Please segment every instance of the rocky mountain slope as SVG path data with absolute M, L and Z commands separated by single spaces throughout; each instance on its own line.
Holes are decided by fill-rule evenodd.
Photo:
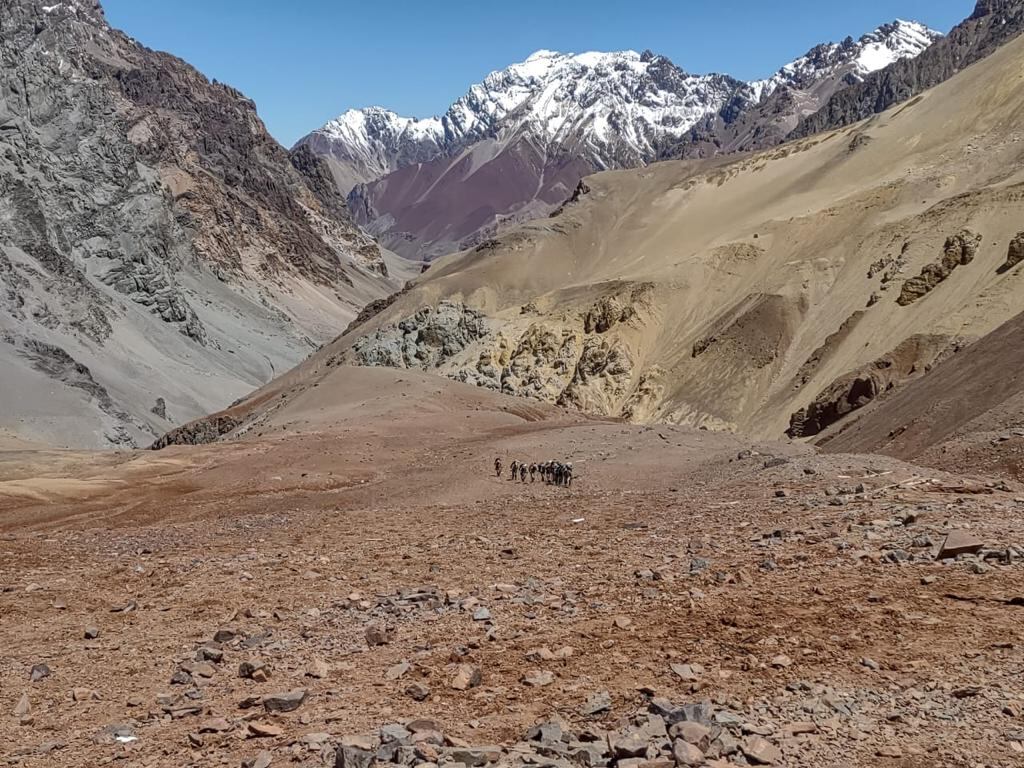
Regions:
M 343 336 L 232 412 L 236 427 L 260 423 L 267 403 L 311 386 L 340 364 L 426 370 L 482 387 L 636 421 L 663 421 L 770 436 L 808 437 L 823 434 L 866 405 L 930 374 L 1024 309 L 1021 289 L 1024 229 L 1024 44 L 1019 38 L 918 99 L 863 123 L 740 158 L 662 162 L 640 170 L 601 173 L 585 180 L 574 199 L 551 218 L 526 224 L 471 250 L 441 259 L 407 290 L 378 305 Z
M 182 60 L 144 48 L 106 23 L 100 4 L 85 0 L 17 0 L 0 5 L 0 346 L 0 430 L 25 438 L 78 446 L 146 444 L 173 425 L 221 407 L 302 359 L 320 342 L 338 333 L 365 302 L 394 290 L 378 246 L 352 223 L 327 167 L 308 149 L 289 154 L 269 136 L 250 101 L 229 86 L 209 81 Z
M 974 12 L 946 36 L 918 57 L 907 57 L 864 77 L 862 81 L 833 95 L 818 112 L 803 119 L 791 137 L 796 138 L 847 125 L 868 117 L 909 99 L 927 89 L 943 82 L 966 67 L 982 59 L 1024 31 L 1024 4 L 1019 0 L 978 0 Z
M 416 121 L 379 108 L 350 111 L 298 142 L 328 160 L 341 190 L 349 192 L 354 214 L 389 246 L 408 256 L 437 256 L 484 237 L 502 223 L 542 215 L 568 197 L 581 177 L 598 170 L 637 167 L 668 157 L 699 156 L 770 146 L 782 140 L 804 115 L 812 113 L 836 91 L 895 61 L 917 56 L 941 36 L 917 23 L 896 21 L 858 39 L 818 46 L 764 80 L 746 83 L 723 74 L 692 75 L 652 52 L 587 53 L 571 55 L 542 51 L 477 83 L 441 117 Z

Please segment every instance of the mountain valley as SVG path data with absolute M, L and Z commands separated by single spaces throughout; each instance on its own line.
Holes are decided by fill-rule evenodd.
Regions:
M 96 3 L 74 0 L 49 4 L 23 1 L 0 8 L 4 65 L 0 93 L 0 364 L 5 372 L 1 428 L 24 439 L 75 447 L 145 446 L 167 429 L 226 405 L 298 362 L 353 318 L 364 303 L 394 291 L 402 279 L 391 277 L 379 247 L 354 225 L 322 162 L 305 152 L 290 155 L 267 134 L 250 101 L 232 88 L 210 81 L 177 58 L 147 50 L 108 25 Z
M 112 28 L 94 0 L 0 2 L 0 644 L 0 759 L 19 768 L 169 767 L 316 768 L 910 768 L 1017 766 L 1024 755 L 1024 284 L 1024 0 L 984 0 L 945 36 L 908 21 L 818 48 L 761 82 L 687 73 L 656 53 L 538 54 L 477 84 L 441 118 L 415 121 L 378 108 L 350 112 L 288 151 L 271 137 L 248 97 Z

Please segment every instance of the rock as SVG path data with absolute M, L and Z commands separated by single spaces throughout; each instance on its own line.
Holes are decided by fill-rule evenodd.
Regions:
M 741 746 L 741 750 L 751 763 L 758 765 L 774 765 L 782 762 L 782 755 L 779 749 L 762 737 L 754 735 L 750 737 L 743 742 Z
M 430 688 L 421 683 L 411 683 L 405 690 L 406 695 L 416 701 L 425 701 L 431 694 Z
M 72 689 L 72 699 L 77 703 L 96 699 L 98 698 L 95 692 L 91 689 L 80 687 Z
M 262 751 L 249 763 L 248 768 L 269 768 L 272 764 L 272 756 L 270 752 L 266 751 Z
M 252 679 L 258 682 L 265 682 L 269 677 L 269 671 L 265 663 L 259 660 L 244 661 L 239 665 L 238 676 L 244 679 Z
M 99 628 L 92 626 L 87 626 L 84 631 L 84 639 L 98 639 L 100 632 Z
M 704 672 L 704 668 L 698 664 L 673 664 L 669 667 L 682 681 L 690 683 L 699 681 Z
M 232 642 L 238 635 L 238 630 L 231 628 L 221 628 L 216 631 L 213 637 L 213 642 L 220 644 L 224 644 Z
M 408 662 L 404 661 L 391 667 L 386 672 L 384 677 L 388 680 L 398 680 L 405 676 L 412 668 Z
M 619 759 L 646 756 L 648 745 L 648 740 L 640 733 L 635 731 L 615 740 L 612 747 L 615 757 Z
M 893 745 L 887 745 L 879 748 L 876 752 L 876 756 L 891 758 L 900 758 L 903 756 L 903 752 L 900 747 Z
M 1024 232 L 1019 232 L 1011 241 L 1008 248 L 1007 259 L 1000 269 L 1004 271 L 1011 269 L 1024 260 Z
M 31 712 L 31 704 L 27 694 L 23 694 L 14 709 L 13 714 L 16 717 L 21 717 L 27 715 Z
M 335 768 L 370 768 L 375 759 L 374 752 L 368 750 L 353 746 L 342 745 L 337 748 L 335 759 Z
M 214 718 L 203 723 L 199 726 L 198 732 L 201 734 L 206 733 L 224 733 L 232 730 L 231 724 L 224 718 Z
M 317 679 L 324 679 L 329 677 L 331 673 L 331 668 L 326 662 L 319 658 L 315 658 L 310 662 L 305 671 L 305 676 Z
M 169 681 L 170 685 L 188 685 L 192 683 L 192 678 L 190 674 L 183 670 L 177 670 L 172 676 Z
M 379 737 L 383 743 L 399 742 L 404 743 L 409 739 L 412 734 L 405 726 L 399 723 L 393 723 L 381 727 L 379 731 Z
M 405 726 L 413 735 L 424 733 L 434 734 L 443 732 L 443 729 L 437 721 L 424 718 L 409 721 Z
M 710 743 L 712 733 L 711 728 L 703 724 L 695 722 L 683 721 L 672 726 L 670 735 L 685 742 L 696 746 L 702 750 L 706 751 Z
M 32 667 L 30 671 L 30 681 L 34 683 L 42 680 L 51 676 L 51 669 L 44 663 L 40 664 L 37 664 Z
M 200 662 L 205 662 L 222 663 L 224 655 L 222 649 L 205 646 L 198 649 L 196 655 L 196 660 Z
M 710 563 L 707 559 L 701 558 L 693 558 L 690 563 L 689 570 L 690 574 L 693 575 L 706 571 L 710 568 Z
M 582 716 L 592 716 L 609 710 L 612 704 L 611 695 L 606 691 L 591 694 L 581 707 L 579 711 Z
M 306 700 L 308 693 L 305 689 L 297 689 L 290 692 L 270 694 L 262 698 L 262 703 L 266 712 L 290 712 L 299 708 Z
M 527 740 L 533 742 L 538 742 L 542 744 L 555 744 L 563 741 L 563 730 L 561 726 L 558 722 L 546 722 L 532 727 L 527 734 Z
M 340 741 L 341 746 L 351 747 L 366 751 L 373 751 L 378 746 L 379 740 L 374 736 L 366 734 L 361 734 L 353 735 L 349 734 L 342 737 Z
M 631 619 L 627 616 L 617 616 L 613 621 L 615 627 L 619 629 L 626 629 L 630 627 L 633 623 Z
M 673 745 L 673 755 L 678 766 L 696 767 L 704 765 L 705 759 L 704 753 L 696 746 L 682 739 L 677 739 Z
M 283 735 L 284 729 L 277 725 L 269 723 L 250 722 L 247 727 L 249 736 L 255 738 L 268 738 L 277 737 Z
M 549 685 L 554 682 L 555 677 L 552 672 L 544 670 L 531 670 L 522 676 L 522 682 L 526 685 L 534 687 L 541 687 Z
M 386 645 L 391 642 L 392 633 L 390 628 L 377 624 L 370 624 L 365 631 L 365 639 L 369 647 L 376 647 Z
M 778 668 L 786 668 L 792 665 L 792 660 L 786 654 L 781 654 L 774 657 L 771 661 L 771 666 Z
M 792 736 L 816 733 L 818 729 L 816 724 L 813 722 L 802 721 L 788 724 L 783 728 L 784 732 Z
M 188 673 L 194 677 L 199 677 L 205 679 L 209 679 L 215 676 L 216 672 L 216 668 L 211 664 L 207 662 L 198 662 L 194 663 L 189 663 L 182 665 L 182 670 Z
M 966 531 L 958 530 L 954 530 L 949 533 L 939 551 L 936 559 L 951 559 L 963 554 L 974 554 L 980 551 L 984 547 L 984 543 Z
M 475 768 L 500 761 L 503 755 L 503 753 L 500 747 L 493 746 L 489 747 L 457 747 L 450 750 L 448 754 L 456 763 Z
M 666 723 L 673 725 L 684 721 L 701 723 L 710 726 L 712 713 L 710 701 L 705 700 L 697 703 L 690 703 L 679 706 L 674 705 L 671 701 L 663 698 L 655 698 L 650 701 L 649 711 L 663 718 Z
M 455 690 L 463 691 L 480 686 L 482 679 L 482 672 L 479 666 L 467 664 L 461 664 L 457 668 L 449 686 Z
M 474 611 L 472 619 L 477 622 L 490 621 L 491 619 L 491 613 L 488 608 L 481 606 Z
M 942 282 L 946 280 L 958 266 L 972 263 L 982 239 L 981 235 L 966 229 L 946 239 L 942 258 L 937 262 L 926 265 L 918 276 L 911 278 L 904 283 L 897 303 L 901 306 L 908 306 L 926 295 Z
M 880 670 L 880 664 L 876 661 L 868 657 L 864 657 L 860 659 L 860 664 L 865 667 L 874 671 Z

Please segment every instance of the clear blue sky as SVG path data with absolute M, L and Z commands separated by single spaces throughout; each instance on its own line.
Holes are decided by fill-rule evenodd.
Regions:
M 148 46 L 180 55 L 207 75 L 237 87 L 256 101 L 261 116 L 277 139 L 287 145 L 348 108 L 378 104 L 418 118 L 442 112 L 475 81 L 542 48 L 562 51 L 652 49 L 692 73 L 725 72 L 746 80 L 764 76 L 817 43 L 859 35 L 895 18 L 916 19 L 944 32 L 971 13 L 975 0 L 789 0 L 770 2 L 763 0 L 649 0 L 643 3 L 608 0 L 291 0 L 102 0 L 110 22 Z

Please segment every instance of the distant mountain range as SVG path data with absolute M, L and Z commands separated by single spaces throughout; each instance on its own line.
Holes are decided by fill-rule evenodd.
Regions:
M 744 82 L 724 74 L 692 75 L 661 55 L 634 52 L 563 54 L 542 50 L 474 85 L 440 117 L 412 119 L 378 107 L 349 111 L 303 138 L 297 145 L 325 158 L 357 221 L 389 247 L 408 257 L 428 259 L 476 243 L 492 235 L 501 224 L 545 214 L 568 198 L 581 178 L 595 171 L 636 167 L 671 157 L 697 157 L 762 148 L 779 143 L 807 116 L 813 114 L 835 94 L 898 61 L 916 58 L 942 36 L 920 23 L 897 20 L 855 40 L 819 45 L 764 80 Z

